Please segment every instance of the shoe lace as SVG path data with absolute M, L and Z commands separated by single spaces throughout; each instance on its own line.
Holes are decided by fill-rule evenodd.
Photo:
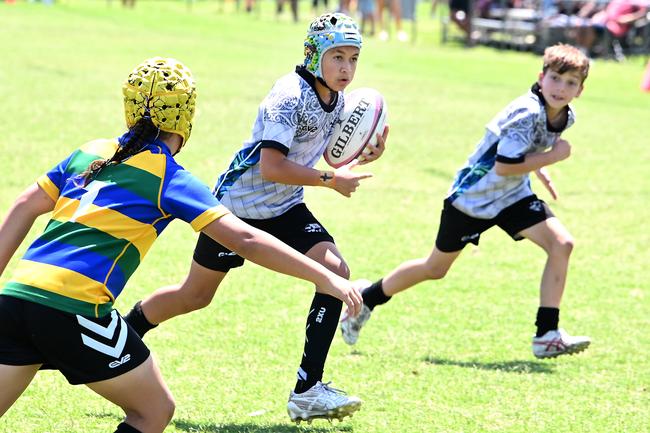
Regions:
M 329 386 L 332 382 L 330 381 L 326 383 L 321 382 L 321 386 L 325 391 L 341 395 L 347 395 L 346 391 Z

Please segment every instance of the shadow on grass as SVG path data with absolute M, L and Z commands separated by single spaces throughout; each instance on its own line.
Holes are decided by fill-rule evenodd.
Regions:
M 447 170 L 441 170 L 437 168 L 433 167 L 427 167 L 421 170 L 435 178 L 446 180 L 452 179 L 454 175 L 454 172 L 451 172 Z
M 177 429 L 188 432 L 223 433 L 296 433 L 300 432 L 311 433 L 340 432 L 353 432 L 352 427 L 348 425 L 332 424 L 326 422 L 326 427 L 322 427 L 315 425 L 310 425 L 304 422 L 300 426 L 288 424 L 271 424 L 261 425 L 250 423 L 234 423 L 218 424 L 208 423 L 204 424 L 180 419 L 178 420 L 173 420 L 172 423 Z
M 499 362 L 462 361 L 430 357 L 425 357 L 424 361 L 428 363 L 437 365 L 456 366 L 466 368 L 471 368 L 484 370 L 501 371 L 509 373 L 538 373 L 545 374 L 554 373 L 555 366 L 544 362 L 534 361 L 518 361 L 518 360 Z
M 172 420 L 170 424 L 180 431 L 196 433 L 303 433 L 352 432 L 353 428 L 349 425 L 343 425 L 337 422 L 331 424 L 322 420 L 316 420 L 312 425 L 303 422 L 299 425 L 289 424 L 265 424 L 243 423 L 230 423 L 218 424 L 206 422 L 206 423 L 178 419 Z M 88 413 L 85 415 L 97 418 L 108 418 L 115 419 L 117 425 L 124 419 L 123 415 L 119 415 L 112 413 L 105 412 L 103 413 Z M 319 426 L 318 423 L 323 423 L 323 426 Z

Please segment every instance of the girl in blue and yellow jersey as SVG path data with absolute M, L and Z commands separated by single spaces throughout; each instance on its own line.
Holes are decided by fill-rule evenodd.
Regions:
M 84 384 L 123 409 L 127 416 L 115 432 L 161 432 L 172 418 L 174 402 L 146 345 L 113 308 L 113 304 L 157 237 L 173 219 L 178 218 L 240 254 L 268 268 L 314 282 L 355 310 L 361 307 L 360 293 L 352 284 L 269 235 L 246 224 L 228 211 L 205 185 L 176 163 L 174 157 L 190 137 L 196 95 L 194 81 L 189 70 L 174 59 L 154 58 L 146 61 L 133 70 L 123 87 L 128 132 L 117 139 L 95 140 L 75 151 L 21 194 L 0 227 L 0 272 L 4 269 L 38 216 L 51 211 L 52 216 L 44 232 L 31 244 L 10 280 L 0 292 L 0 417 L 26 389 L 42 364 L 60 370 L 71 384 Z

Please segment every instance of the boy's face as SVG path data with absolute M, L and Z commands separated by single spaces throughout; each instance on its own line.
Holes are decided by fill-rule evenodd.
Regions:
M 557 109 L 561 109 L 570 103 L 574 98 L 579 96 L 583 90 L 582 77 L 580 73 L 576 71 L 568 71 L 561 74 L 549 68 L 546 72 L 540 73 L 538 83 L 540 87 L 547 104 L 552 108 Z
M 345 89 L 354 78 L 360 50 L 356 47 L 350 46 L 339 46 L 326 51 L 323 57 L 321 67 L 324 80 L 331 89 L 335 91 L 341 91 Z

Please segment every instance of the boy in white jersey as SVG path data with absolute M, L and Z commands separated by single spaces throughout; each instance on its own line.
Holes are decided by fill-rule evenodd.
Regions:
M 352 172 L 355 162 L 334 171 L 320 171 L 313 168 L 323 153 L 344 104 L 343 91 L 353 79 L 361 46 L 361 36 L 355 22 L 344 14 L 324 14 L 311 23 L 305 42 L 305 61 L 294 72 L 280 78 L 260 105 L 250 138 L 236 154 L 228 169 L 218 178 L 214 195 L 234 214 L 256 227 L 273 234 L 294 248 L 345 278 L 349 277 L 350 272 L 332 237 L 307 208 L 303 201 L 303 186 L 322 186 L 331 188 L 348 197 L 369 174 Z M 323 292 L 317 287 L 308 315 L 304 350 L 296 387 L 290 395 L 287 409 L 292 420 L 297 421 L 318 418 L 342 418 L 359 409 L 362 401 L 321 383 L 326 356 L 337 327 L 342 305 L 342 301 Z M 228 271 L 243 264 L 244 260 L 226 247 L 202 235 L 198 240 L 189 274 L 181 284 L 160 289 L 134 307 L 126 319 L 141 335 L 164 320 L 207 306 Z M 375 160 L 382 154 L 388 129 L 378 138 L 378 144 L 370 148 L 371 153 L 364 162 Z
M 363 291 L 364 304 L 361 314 L 344 318 L 340 324 L 344 340 L 349 344 L 356 343 L 361 328 L 369 318 L 374 307 L 386 302 L 395 294 L 425 280 L 443 278 L 466 244 L 471 243 L 478 245 L 481 233 L 495 225 L 507 232 L 514 240 L 528 239 L 543 248 L 548 256 L 540 285 L 540 306 L 537 313 L 537 332 L 532 342 L 533 353 L 538 359 L 579 352 L 589 347 L 590 339 L 586 337 L 572 337 L 558 327 L 560 302 L 564 289 L 573 240 L 569 232 L 553 214 L 546 203 L 536 197 L 530 186 L 529 173 L 534 171 L 555 199 L 557 194 L 544 167 L 566 159 L 570 154 L 570 144 L 559 136 L 574 123 L 574 112 L 568 104 L 582 93 L 584 81 L 588 75 L 589 61 L 579 50 L 569 45 L 559 44 L 545 50 L 542 70 L 537 81 L 529 92 L 513 101 L 488 124 L 483 138 L 463 168 L 459 171 L 445 201 L 435 246 L 429 257 L 411 260 L 403 263 L 386 276 Z

